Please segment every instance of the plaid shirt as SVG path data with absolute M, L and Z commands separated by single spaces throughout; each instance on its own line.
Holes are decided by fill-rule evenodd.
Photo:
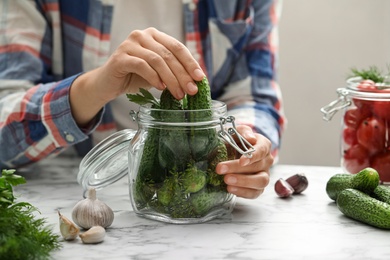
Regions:
M 110 33 L 113 8 L 111 0 L 1 0 L 0 8 L 0 167 L 16 167 L 26 165 L 57 154 L 74 145 L 82 155 L 95 143 L 117 130 L 109 104 L 97 115 L 93 124 L 88 129 L 80 129 L 73 119 L 69 102 L 69 89 L 74 79 L 81 73 L 102 65 L 109 56 Z M 275 156 L 280 145 L 280 138 L 284 124 L 279 87 L 276 81 L 277 53 L 277 22 L 279 17 L 281 0 L 277 2 L 269 0 L 182 0 L 185 26 L 185 43 L 206 73 L 211 85 L 213 98 L 227 103 L 229 114 L 235 116 L 237 123 L 245 124 L 268 137 L 272 143 Z

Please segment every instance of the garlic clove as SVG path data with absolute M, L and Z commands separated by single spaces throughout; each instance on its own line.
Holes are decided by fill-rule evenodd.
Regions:
M 104 240 L 105 234 L 106 232 L 104 228 L 100 226 L 94 226 L 89 229 L 89 230 L 85 232 L 80 234 L 79 236 L 84 244 L 94 244 L 102 242 Z
M 79 233 L 80 229 L 71 221 L 60 213 L 58 210 L 60 228 L 60 232 L 61 234 L 65 240 L 72 240 L 76 239 Z
M 292 186 L 285 180 L 281 178 L 277 181 L 276 182 L 274 186 L 274 189 L 278 196 L 282 198 L 286 198 L 291 196 L 293 194 L 294 190 Z
M 308 186 L 308 180 L 305 175 L 304 173 L 298 173 L 286 179 L 287 182 L 293 187 L 294 191 L 293 193 L 295 194 L 299 194 L 305 190 Z
M 114 214 L 111 208 L 103 202 L 97 199 L 96 194 L 96 188 L 89 188 L 87 198 L 80 201 L 75 205 L 72 211 L 72 218 L 75 223 L 79 226 L 85 229 L 88 229 L 94 226 L 101 226 L 105 228 L 109 227 L 113 222 L 114 218 Z

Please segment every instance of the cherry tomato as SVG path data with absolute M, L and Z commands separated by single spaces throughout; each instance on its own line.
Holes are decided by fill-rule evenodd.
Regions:
M 343 160 L 343 165 L 348 172 L 354 174 L 358 173 L 361 170 L 367 167 L 369 167 L 370 163 L 369 158 L 369 151 L 359 144 L 356 144 L 352 146 L 349 149 L 344 151 Z
M 390 151 L 386 151 L 386 152 L 373 156 L 371 163 L 371 167 L 377 170 L 380 176 L 380 180 L 383 182 L 390 182 Z
M 375 82 L 373 80 L 365 79 L 367 80 L 362 80 L 357 87 L 359 90 L 364 91 L 376 91 L 377 89 L 375 85 Z
M 357 137 L 358 143 L 367 149 L 370 153 L 372 155 L 385 149 L 386 139 L 386 128 L 384 122 L 374 117 L 370 117 L 363 120 L 360 124 L 357 130 Z
M 352 101 L 355 106 L 360 109 L 360 113 L 366 115 L 371 115 L 372 111 L 372 108 L 374 103 L 372 100 L 368 100 L 356 98 L 352 98 Z
M 373 114 L 379 118 L 389 121 L 390 119 L 390 101 L 375 101 L 373 105 Z
M 348 110 L 347 110 L 344 115 L 344 121 L 345 125 L 351 128 L 356 129 L 357 129 L 360 124 L 363 120 L 364 119 L 371 116 L 371 111 L 366 108 L 352 108 Z
M 349 127 L 345 127 L 343 131 L 343 142 L 348 145 L 353 146 L 351 145 L 357 144 L 357 140 L 356 131 L 357 133 L 356 129 Z

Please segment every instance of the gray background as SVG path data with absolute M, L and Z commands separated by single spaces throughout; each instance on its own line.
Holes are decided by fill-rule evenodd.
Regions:
M 279 25 L 279 52 L 280 56 L 279 67 L 279 82 L 283 93 L 285 113 L 288 119 L 288 124 L 283 137 L 279 163 L 292 164 L 338 166 L 340 162 L 339 141 L 340 137 L 342 112 L 337 113 L 330 122 L 323 121 L 320 108 L 337 98 L 336 89 L 345 86 L 345 79 L 352 67 L 365 68 L 372 65 L 376 65 L 386 71 L 390 60 L 390 0 L 284 0 L 281 19 Z

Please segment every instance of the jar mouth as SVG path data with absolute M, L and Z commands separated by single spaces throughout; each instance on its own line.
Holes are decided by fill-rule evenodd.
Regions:
M 187 125 L 193 125 L 197 126 L 202 125 L 219 124 L 221 117 L 225 116 L 227 109 L 226 103 L 220 101 L 212 100 L 212 105 L 211 109 L 185 110 L 170 110 L 151 108 L 151 104 L 141 106 L 137 115 L 137 121 L 142 124 L 152 123 L 155 125 L 181 125 L 184 123 Z
M 389 100 L 390 98 L 390 82 L 385 80 L 386 81 L 382 82 L 375 83 L 374 88 L 366 88 L 368 89 L 359 88 L 363 79 L 360 77 L 351 77 L 346 80 L 347 85 L 346 88 L 340 88 L 336 91 L 344 96 L 348 95 L 354 98 L 364 99 L 369 100 L 373 99 L 378 100 Z

